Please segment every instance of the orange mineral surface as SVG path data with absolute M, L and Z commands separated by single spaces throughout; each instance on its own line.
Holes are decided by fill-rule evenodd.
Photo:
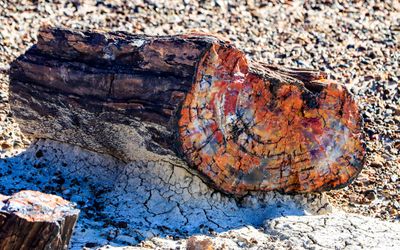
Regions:
M 342 187 L 354 179 L 361 170 L 364 158 L 364 149 L 362 141 L 361 120 L 356 104 L 347 90 L 341 85 L 328 80 L 323 74 L 313 71 L 274 68 L 261 65 L 251 66 L 245 56 L 241 51 L 226 43 L 214 43 L 204 55 L 198 65 L 194 83 L 183 104 L 179 124 L 180 143 L 189 163 L 211 179 L 217 187 L 227 193 L 240 194 L 255 190 L 276 190 L 286 192 L 304 192 L 328 190 Z

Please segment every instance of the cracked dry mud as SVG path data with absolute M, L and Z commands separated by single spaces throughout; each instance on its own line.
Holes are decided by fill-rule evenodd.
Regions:
M 400 240 L 398 234 L 400 230 L 399 225 L 361 216 L 341 213 L 332 208 L 325 196 L 320 194 L 282 195 L 274 192 L 262 193 L 254 192 L 240 199 L 235 199 L 211 189 L 197 176 L 192 174 L 185 165 L 177 165 L 167 159 L 141 160 L 128 164 L 122 163 L 111 157 L 84 150 L 79 147 L 48 140 L 39 140 L 26 149 L 16 151 L 6 157 L 2 156 L 0 162 L 0 173 L 2 180 L 0 184 L 0 193 L 10 194 L 22 189 L 31 189 L 59 195 L 76 203 L 81 213 L 71 240 L 71 249 L 93 248 L 108 249 L 112 248 L 131 249 L 168 249 L 172 248 L 185 249 L 188 244 L 211 246 L 215 249 L 259 249 L 313 248 L 332 249 L 345 246 L 351 249 L 378 246 L 394 249 Z
M 157 158 L 153 160 L 146 158 L 127 164 L 122 163 L 111 157 L 84 150 L 78 147 L 47 140 L 39 140 L 26 150 L 17 152 L 11 157 L 1 159 L 0 163 L 2 180 L 0 184 L 0 192 L 8 194 L 21 189 L 30 189 L 57 194 L 78 204 L 81 214 L 71 242 L 72 249 L 79 249 L 85 246 L 101 246 L 106 244 L 119 245 L 131 245 L 156 236 L 178 239 L 188 237 L 195 234 L 213 235 L 249 225 L 256 227 L 262 226 L 265 219 L 289 215 L 324 214 L 332 210 L 324 196 L 320 194 L 289 196 L 272 193 L 254 193 L 239 199 L 232 198 L 210 188 L 199 178 L 188 171 L 186 165 L 176 165 L 176 161 Z
M 294 216 L 282 217 L 265 221 L 262 231 L 251 226 L 244 227 L 219 234 L 214 237 L 204 236 L 193 236 L 186 240 L 174 241 L 166 239 L 158 238 L 143 242 L 141 246 L 153 248 L 167 248 L 172 249 L 177 248 L 196 249 L 195 246 L 200 246 L 204 249 L 234 249 L 238 248 L 253 249 L 395 249 L 400 242 L 399 236 L 400 230 L 400 225 L 382 221 L 362 216 L 339 213 L 335 215 L 304 216 L 302 217 Z M 135 249 L 127 247 L 122 249 Z M 109 249 L 104 246 L 102 249 Z

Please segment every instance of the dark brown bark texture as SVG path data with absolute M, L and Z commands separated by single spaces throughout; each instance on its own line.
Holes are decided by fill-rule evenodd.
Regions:
M 126 162 L 132 161 L 145 151 L 160 156 L 177 156 L 183 159 L 216 187 L 225 192 L 239 195 L 254 190 L 278 190 L 286 192 L 303 192 L 327 190 L 348 184 L 361 170 L 364 157 L 364 149 L 362 143 L 361 122 L 356 103 L 343 85 L 328 81 L 325 74 L 312 70 L 291 69 L 250 62 L 242 52 L 229 43 L 215 37 L 196 34 L 171 36 L 155 36 L 133 35 L 122 32 L 83 32 L 57 28 L 42 27 L 37 44 L 13 62 L 11 69 L 11 100 L 12 108 L 23 132 L 38 138 L 48 138 L 74 144 L 95 151 L 112 155 Z
M 68 249 L 68 244 L 72 235 L 73 229 L 78 218 L 79 212 L 71 203 L 55 195 L 44 194 L 36 191 L 22 191 L 11 196 L 6 196 L 0 195 L 0 249 L 9 250 L 54 249 Z

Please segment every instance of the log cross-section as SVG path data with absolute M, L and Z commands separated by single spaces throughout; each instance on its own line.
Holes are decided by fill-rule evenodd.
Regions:
M 25 190 L 27 191 L 21 191 L 11 196 L 6 196 L 0 195 L 0 249 L 13 250 L 47 249 L 62 250 L 68 249 L 68 244 L 72 235 L 74 227 L 79 215 L 79 210 L 75 208 L 73 204 L 57 196 L 38 192 Z
M 216 187 L 224 192 L 239 195 L 252 191 L 278 190 L 285 192 L 306 192 L 328 190 L 344 186 L 356 177 L 362 167 L 365 153 L 362 141 L 361 120 L 357 106 L 351 95 L 343 85 L 330 81 L 324 73 L 312 70 L 285 68 L 251 62 L 244 53 L 230 43 L 211 36 L 195 34 L 171 36 L 155 36 L 133 35 L 121 32 L 82 32 L 56 28 L 43 27 L 40 32 L 37 44 L 13 62 L 11 69 L 11 100 L 14 113 L 24 132 L 39 138 L 49 138 L 74 144 L 96 151 L 110 154 L 124 161 L 132 161 L 148 152 L 161 156 L 172 155 L 181 157 Z

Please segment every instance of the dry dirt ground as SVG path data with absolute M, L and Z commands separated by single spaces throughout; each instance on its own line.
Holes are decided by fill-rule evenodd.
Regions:
M 21 138 L 7 106 L 8 86 L 7 68 L 9 63 L 35 42 L 38 29 L 41 24 L 59 25 L 80 29 L 97 29 L 116 30 L 153 35 L 176 34 L 195 30 L 213 33 L 231 40 L 237 46 L 245 51 L 251 59 L 280 65 L 319 69 L 326 72 L 331 78 L 346 85 L 355 96 L 358 101 L 363 114 L 365 124 L 364 131 L 366 140 L 367 156 L 365 167 L 355 182 L 344 189 L 327 193 L 331 204 L 346 211 L 369 216 L 398 223 L 400 219 L 400 99 L 399 95 L 400 83 L 400 1 L 329 1 L 273 1 L 261 4 L 257 1 L 225 1 L 221 0 L 209 1 L 156 1 L 152 0 L 142 1 L 96 1 L 88 0 L 52 1 L 0 0 L 0 133 L 0 152 L 4 157 L 13 149 L 22 148 L 27 142 Z

